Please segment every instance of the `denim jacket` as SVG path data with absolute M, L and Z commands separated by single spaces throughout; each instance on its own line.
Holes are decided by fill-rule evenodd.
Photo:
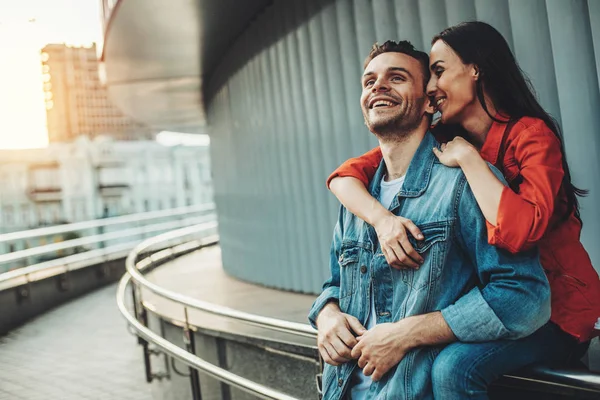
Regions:
M 458 340 L 465 342 L 477 342 L 501 339 L 516 339 L 529 335 L 548 321 L 550 314 L 550 291 L 536 249 L 514 255 L 488 244 L 485 219 L 460 168 L 448 168 L 439 162 L 431 150 L 438 145 L 431 133 L 427 133 L 415 154 L 407 171 L 403 187 L 390 206 L 392 213 L 411 219 L 421 230 L 425 239 L 419 242 L 410 236 L 411 244 L 426 260 L 418 270 L 409 269 L 399 270 L 390 267 L 383 256 L 374 229 L 342 207 L 335 230 L 330 255 L 331 277 L 324 283 L 322 292 L 311 308 L 309 319 L 314 328 L 317 315 L 328 301 L 337 301 L 342 312 L 355 316 L 364 326 L 370 311 L 370 297 L 374 296 L 377 323 L 394 322 L 408 316 L 440 311 Z M 371 385 L 369 397 L 380 399 L 433 399 L 430 374 L 433 362 L 442 346 L 413 349 L 379 381 Z M 351 361 L 338 367 L 326 365 L 323 374 L 324 399 L 338 399 L 347 392 L 356 361 Z M 368 190 L 376 199 L 379 195 L 380 183 L 386 171 L 383 160 Z

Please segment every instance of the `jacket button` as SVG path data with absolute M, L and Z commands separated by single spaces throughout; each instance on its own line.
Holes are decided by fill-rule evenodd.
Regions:
M 343 379 L 339 378 L 341 379 L 338 379 L 338 387 L 344 386 L 343 385 L 343 381 L 344 383 Z
M 363 265 L 360 269 L 361 273 L 365 274 L 367 271 L 367 267 Z

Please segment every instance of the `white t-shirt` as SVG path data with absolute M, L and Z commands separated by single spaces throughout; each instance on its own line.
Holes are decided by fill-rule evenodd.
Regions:
M 401 177 L 386 183 L 383 178 L 380 185 L 380 192 L 379 201 L 384 207 L 389 209 L 390 205 L 401 189 L 405 179 L 405 175 Z M 351 398 L 354 400 L 362 400 L 367 399 L 367 394 L 372 381 L 370 377 L 365 376 L 360 368 L 357 368 L 354 372 L 353 380 L 357 382 L 351 389 Z M 371 289 L 370 304 L 370 311 L 365 327 L 368 331 L 376 325 L 376 315 L 373 292 Z

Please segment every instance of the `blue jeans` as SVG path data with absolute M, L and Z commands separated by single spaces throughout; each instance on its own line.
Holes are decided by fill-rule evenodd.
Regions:
M 533 363 L 556 364 L 566 364 L 579 347 L 578 341 L 550 322 L 529 336 L 518 340 L 502 340 L 479 343 L 455 343 L 451 344 L 441 351 L 434 363 L 432 371 L 432 382 L 435 399 L 445 400 L 464 399 L 488 399 L 487 389 L 490 384 L 503 375 Z

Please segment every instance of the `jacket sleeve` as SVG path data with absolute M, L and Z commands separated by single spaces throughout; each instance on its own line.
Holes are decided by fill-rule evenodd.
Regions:
M 350 176 L 359 179 L 367 188 L 370 181 L 376 173 L 382 158 L 381 148 L 377 147 L 360 156 L 346 160 L 340 167 L 338 167 L 327 179 L 326 184 L 329 189 L 330 182 L 336 177 L 341 177 Z
M 489 243 L 514 253 L 532 248 L 542 237 L 546 231 L 555 209 L 555 201 L 560 190 L 564 173 L 562 166 L 562 154 L 559 141 L 555 134 L 542 122 L 537 123 L 520 132 L 516 139 L 515 152 L 515 159 L 520 170 L 520 174 L 523 180 L 519 187 L 519 194 L 507 187 L 502 191 L 496 226 L 488 224 L 488 235 Z
M 317 329 L 316 322 L 316 318 L 324 306 L 331 301 L 338 301 L 340 292 L 340 266 L 338 261 L 341 253 L 341 246 L 343 234 L 342 230 L 343 222 L 343 207 L 340 207 L 338 221 L 335 227 L 330 252 L 330 259 L 329 264 L 331 275 L 325 282 L 322 287 L 322 291 L 313 304 L 309 312 L 308 319 L 313 328 Z
M 529 335 L 546 323 L 550 316 L 550 294 L 549 285 L 539 261 L 539 256 L 536 248 L 517 254 L 512 254 L 488 243 L 485 220 L 468 185 L 465 180 L 458 202 L 458 215 L 455 233 L 458 243 L 469 258 L 476 271 L 480 284 L 464 295 L 453 304 L 440 311 L 458 340 L 466 342 L 477 342 L 501 339 L 516 339 Z M 501 173 L 494 171 L 502 180 Z

